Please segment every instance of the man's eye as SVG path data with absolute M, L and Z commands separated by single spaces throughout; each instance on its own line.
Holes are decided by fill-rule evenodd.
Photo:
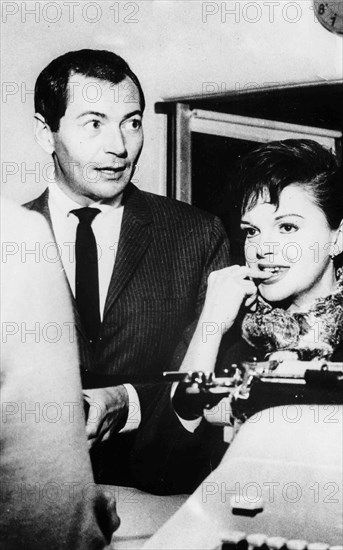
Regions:
M 142 125 L 142 123 L 141 119 L 137 118 L 132 118 L 134 119 L 130 119 L 125 122 L 125 126 L 130 130 L 136 131 L 140 129 Z
M 96 130 L 100 128 L 101 122 L 99 120 L 95 119 L 93 120 L 89 120 L 91 121 L 86 122 L 85 127 L 86 125 L 87 129 L 94 130 Z
M 292 233 L 298 230 L 299 228 L 295 224 L 289 223 L 284 223 L 280 225 L 280 232 L 285 233 Z

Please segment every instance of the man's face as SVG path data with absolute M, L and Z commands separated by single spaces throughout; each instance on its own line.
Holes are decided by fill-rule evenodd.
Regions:
M 115 86 L 109 82 L 75 74 L 69 79 L 69 98 L 65 114 L 60 120 L 59 130 L 53 133 L 55 169 L 57 182 L 65 193 L 81 205 L 86 206 L 94 201 L 101 200 L 119 205 L 122 199 L 122 194 L 132 176 L 143 145 L 142 115 L 138 89 L 128 77 Z

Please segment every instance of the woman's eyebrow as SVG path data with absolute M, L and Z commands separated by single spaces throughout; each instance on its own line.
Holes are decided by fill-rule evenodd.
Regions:
M 256 226 L 250 222 L 249 222 L 245 220 L 241 220 L 240 222 L 241 223 L 239 224 L 248 225 L 257 229 L 257 226 Z
M 304 216 L 303 216 L 299 214 L 293 213 L 289 213 L 275 217 L 275 220 L 279 220 L 289 216 L 295 216 L 300 218 L 305 219 Z

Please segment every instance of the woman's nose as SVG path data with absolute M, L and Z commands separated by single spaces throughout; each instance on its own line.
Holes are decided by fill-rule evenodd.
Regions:
M 258 259 L 262 259 L 265 258 L 269 260 L 267 261 L 272 261 L 272 257 L 273 259 L 277 254 L 280 243 L 272 239 L 272 237 L 268 237 L 264 238 L 261 238 L 259 241 L 256 254 Z

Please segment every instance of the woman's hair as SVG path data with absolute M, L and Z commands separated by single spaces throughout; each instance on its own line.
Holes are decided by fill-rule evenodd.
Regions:
M 265 197 L 278 209 L 281 191 L 290 184 L 296 184 L 302 187 L 311 194 L 316 204 L 323 212 L 331 229 L 337 229 L 343 217 L 343 195 L 342 168 L 338 166 L 336 158 L 331 152 L 315 141 L 302 139 L 304 140 L 290 140 L 270 142 L 251 152 L 240 160 L 236 185 L 236 198 L 241 207 L 242 213 L 254 207 L 260 197 Z

